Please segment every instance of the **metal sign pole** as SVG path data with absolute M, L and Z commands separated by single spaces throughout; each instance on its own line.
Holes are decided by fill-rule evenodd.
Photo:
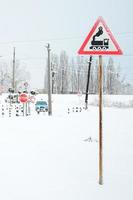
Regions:
M 103 142 L 102 127 L 102 57 L 100 54 L 99 59 L 99 184 L 102 185 L 103 185 L 103 151 L 102 153 L 103 147 Z
M 25 116 L 25 106 L 23 102 L 23 116 Z

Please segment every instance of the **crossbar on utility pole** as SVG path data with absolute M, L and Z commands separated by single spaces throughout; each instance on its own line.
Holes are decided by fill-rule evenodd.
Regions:
M 52 109 L 51 94 L 51 68 L 50 57 L 50 53 L 51 49 L 50 48 L 50 44 L 48 43 L 46 47 L 47 48 L 48 56 L 47 62 L 48 72 L 48 114 L 49 116 L 52 115 Z

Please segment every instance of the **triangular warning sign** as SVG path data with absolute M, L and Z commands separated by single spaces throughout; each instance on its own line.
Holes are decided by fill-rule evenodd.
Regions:
M 89 55 L 121 55 L 123 54 L 122 51 L 119 46 L 115 39 L 110 30 L 104 21 L 102 17 L 99 17 L 97 21 L 95 23 L 93 27 L 86 38 L 79 50 L 78 53 L 84 55 L 82 54 Z

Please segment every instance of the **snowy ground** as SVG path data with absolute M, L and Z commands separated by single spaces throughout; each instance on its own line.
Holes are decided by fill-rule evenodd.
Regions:
M 32 109 L 33 115 L 25 117 L 10 117 L 8 116 L 0 117 L 1 130 L 0 139 L 0 199 L 3 200 L 86 200 L 133 200 L 133 191 L 132 187 L 133 183 L 133 134 L 132 136 L 133 125 L 132 121 L 133 117 L 133 107 L 127 108 L 104 107 L 103 112 L 103 139 L 104 143 L 103 147 L 104 173 L 103 171 L 104 185 L 100 186 L 98 183 L 98 108 L 93 106 L 89 106 L 88 111 L 83 110 L 80 112 L 73 111 L 73 107 L 84 107 L 84 97 L 75 95 L 53 95 L 53 116 L 48 117 L 47 113 L 38 115 L 33 112 L 34 108 L 32 104 Z M 116 101 L 128 103 L 133 100 L 133 96 L 119 96 L 111 97 L 107 96 L 110 105 Z M 94 102 L 97 97 L 91 96 L 89 102 Z M 71 110 L 68 115 L 68 108 Z M 91 136 L 92 141 L 88 140 Z

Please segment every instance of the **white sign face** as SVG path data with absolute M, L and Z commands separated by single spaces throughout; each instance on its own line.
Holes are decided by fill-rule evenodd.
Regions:
M 98 19 L 91 30 L 81 47 L 78 53 L 81 54 L 88 54 L 103 55 L 101 54 L 110 55 L 121 55 L 122 53 L 122 52 L 118 44 L 114 38 L 111 32 L 101 17 L 98 18 Z
M 90 39 L 85 47 L 85 49 L 83 50 L 88 51 L 93 50 L 93 49 L 97 51 L 101 50 L 102 51 L 108 50 L 111 51 L 115 51 L 117 50 L 109 35 L 106 31 L 103 25 L 100 23 L 96 30 L 95 30 L 93 34 L 90 38 Z

